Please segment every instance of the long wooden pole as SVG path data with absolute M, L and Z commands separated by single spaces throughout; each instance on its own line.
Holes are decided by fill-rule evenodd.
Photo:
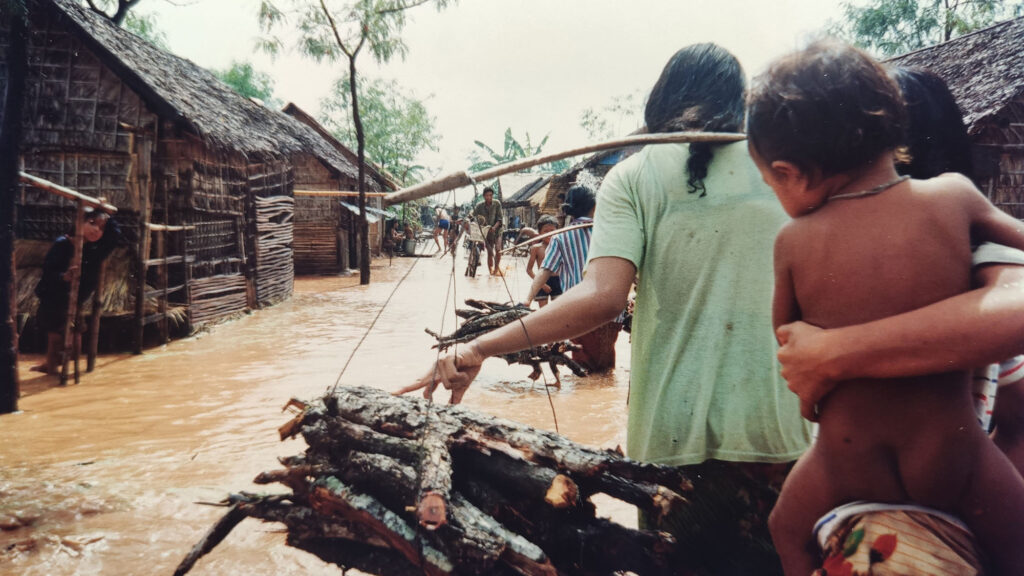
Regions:
M 73 253 L 69 269 L 71 272 L 69 298 L 66 313 L 66 320 L 64 329 L 63 346 L 61 354 L 61 363 L 60 386 L 66 386 L 68 378 L 68 370 L 69 352 L 74 346 L 74 334 L 77 328 L 75 324 L 78 308 L 78 294 L 80 282 L 82 253 L 84 240 L 83 232 L 85 220 L 85 204 L 78 201 L 76 210 L 75 227 L 75 232 L 73 240 Z M 76 373 L 76 383 L 79 381 Z
M 573 230 L 588 228 L 593 226 L 593 222 L 586 222 L 588 223 L 579 224 L 557 229 L 553 231 L 535 236 L 525 241 L 502 250 L 501 253 L 508 253 L 520 248 L 525 247 L 555 235 L 565 232 Z
M 113 214 L 117 213 L 118 209 L 109 203 L 105 203 L 96 198 L 82 194 L 73 190 L 59 185 L 49 181 L 23 172 L 19 172 L 19 176 L 22 182 L 29 184 L 81 204 L 84 206 L 89 206 L 109 214 Z
M 294 195 L 297 196 L 320 197 L 358 197 L 360 192 L 356 191 L 319 190 L 294 190 Z M 385 197 L 390 193 L 384 192 L 365 192 L 366 197 Z
M 744 140 L 747 135 L 738 133 L 692 132 L 678 132 L 661 134 L 646 134 L 617 139 L 553 153 L 538 155 L 504 164 L 479 172 L 471 174 L 464 171 L 453 173 L 434 180 L 412 186 L 386 195 L 383 199 L 385 206 L 426 197 L 471 184 L 566 158 L 600 151 L 651 144 L 707 142 L 716 143 L 728 143 Z
M 89 336 L 87 354 L 87 362 L 86 373 L 94 371 L 98 349 L 98 341 L 100 324 L 102 313 L 102 299 L 107 265 L 105 260 L 100 266 L 97 282 L 93 297 L 92 308 L 92 313 L 89 326 Z

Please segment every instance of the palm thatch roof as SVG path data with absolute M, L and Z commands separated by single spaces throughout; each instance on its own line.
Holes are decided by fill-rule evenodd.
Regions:
M 525 190 L 532 187 L 535 191 L 541 184 L 537 181 L 547 182 L 554 174 L 543 174 L 526 172 L 522 173 L 517 173 L 519 172 L 500 176 L 499 178 L 502 202 L 503 206 L 513 206 L 529 198 L 529 194 L 526 194 Z
M 296 153 L 312 154 L 335 170 L 356 177 L 356 167 L 311 128 L 278 111 L 269 109 L 237 93 L 210 72 L 192 62 L 164 51 L 137 36 L 118 27 L 105 18 L 71 0 L 44 0 L 39 3 L 47 7 L 126 84 L 139 94 L 156 113 L 192 132 L 212 147 L 233 150 L 254 158 L 277 158 Z
M 900 66 L 926 68 L 939 75 L 947 83 L 961 108 L 970 133 L 974 134 L 981 130 L 981 124 L 995 115 L 1009 103 L 1024 94 L 1024 17 L 999 23 L 934 46 L 907 53 L 890 59 L 888 63 Z
M 552 175 L 546 176 L 537 176 L 531 181 L 524 185 L 517 191 L 501 203 L 506 206 L 517 206 L 529 204 L 530 197 L 534 195 L 537 191 L 551 180 Z
M 283 113 L 293 118 L 312 129 L 332 146 L 355 166 L 358 166 L 358 155 L 346 146 L 311 115 L 294 103 L 290 102 L 282 109 Z M 366 171 L 370 178 L 379 185 L 378 189 L 389 190 L 397 190 L 401 187 L 388 175 L 377 169 L 370 161 L 365 161 Z

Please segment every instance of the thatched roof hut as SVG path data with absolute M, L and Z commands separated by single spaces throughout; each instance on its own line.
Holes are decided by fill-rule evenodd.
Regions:
M 536 206 L 529 199 L 550 181 L 553 175 L 544 175 L 530 174 L 531 178 L 516 191 L 501 201 L 510 222 L 509 227 L 514 228 L 527 226 L 534 227 L 538 218 Z M 518 226 L 514 225 L 518 217 Z
M 141 347 L 144 325 L 156 323 L 165 339 L 168 331 L 167 313 L 156 314 L 141 303 L 157 299 L 161 313 L 170 308 L 184 309 L 189 328 L 289 297 L 293 278 L 292 239 L 293 192 L 296 164 L 320 164 L 334 174 L 355 176 L 356 166 L 312 128 L 235 93 L 204 68 L 161 50 L 71 0 L 32 0 L 21 163 L 27 172 L 93 196 L 106 196 L 119 210 L 118 218 L 127 232 L 126 246 L 114 256 L 134 261 L 107 284 L 132 285 L 125 298 L 105 314 L 135 317 L 137 349 Z M 40 190 L 26 186 L 18 198 L 18 241 L 51 241 L 71 224 L 71 205 Z M 7 31 L 0 30 L 0 46 L 7 43 Z M 7 72 L 0 60 L 0 77 Z
M 973 144 L 977 183 L 994 203 L 1019 218 L 1024 217 L 1024 17 L 997 24 L 931 47 L 918 50 L 890 59 L 889 64 L 928 69 L 939 75 L 948 84 L 962 111 Z
M 300 274 L 325 274 L 336 273 L 358 262 L 357 233 L 357 216 L 337 198 L 322 196 L 311 196 L 298 193 L 295 199 L 294 241 L 293 245 L 296 271 Z M 296 163 L 295 186 L 296 191 L 354 191 L 358 189 L 358 156 L 339 141 L 312 116 L 293 103 L 288 103 L 282 111 L 314 131 L 346 161 L 350 170 L 334 170 L 319 163 Z M 367 162 L 366 167 L 367 191 L 372 192 L 395 190 L 399 187 L 389 178 Z M 380 253 L 384 225 L 374 217 L 370 217 L 371 252 Z M 367 207 L 380 210 L 382 201 L 378 198 L 367 198 Z M 354 202 L 358 199 L 348 198 Z

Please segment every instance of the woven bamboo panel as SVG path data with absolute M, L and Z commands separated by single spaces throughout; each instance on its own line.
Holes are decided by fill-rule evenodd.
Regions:
M 57 22 L 48 20 L 49 10 L 34 10 L 29 45 L 29 72 L 26 88 L 23 147 L 28 148 L 54 148 L 99 150 L 129 152 L 128 134 L 118 129 L 119 122 L 135 126 L 152 126 L 157 118 L 146 107 L 139 96 L 129 88 L 88 48 Z
M 256 217 L 257 244 L 256 249 L 256 293 L 258 306 L 266 306 L 291 296 L 294 276 L 293 241 L 293 223 L 294 199 L 288 196 L 258 197 L 254 198 Z
M 294 234 L 293 248 L 296 274 L 324 274 L 335 273 L 339 272 L 338 231 L 336 227 L 324 224 L 296 223 Z
M 206 323 L 212 322 L 247 309 L 246 282 L 242 273 L 232 275 L 219 275 L 194 280 L 189 288 L 190 296 L 189 315 L 192 327 L 198 327 Z

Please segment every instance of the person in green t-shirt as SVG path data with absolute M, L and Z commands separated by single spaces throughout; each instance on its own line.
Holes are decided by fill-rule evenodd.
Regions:
M 487 228 L 485 243 L 490 275 L 496 275 L 500 273 L 501 248 L 500 243 L 502 236 L 503 216 L 501 203 L 494 201 L 494 190 L 489 187 L 483 190 L 483 201 L 477 204 L 472 213 L 482 227 Z
M 514 323 L 475 339 L 452 355 L 442 357 L 420 381 L 402 391 L 424 389 L 429 396 L 439 382 L 452 390 L 452 402 L 459 402 L 486 358 L 580 335 L 615 318 L 625 307 L 634 278 L 638 278 L 632 340 L 627 455 L 635 459 L 682 467 L 696 486 L 686 510 L 662 519 L 643 519 L 643 527 L 672 531 L 678 540 L 678 567 L 699 574 L 782 574 L 766 527 L 766 517 L 793 462 L 808 448 L 811 428 L 800 418 L 798 401 L 779 376 L 770 314 L 773 282 L 772 247 L 775 235 L 787 219 L 770 189 L 765 185 L 744 144 L 673 144 L 648 146 L 614 167 L 601 184 L 584 280 L 554 302 Z M 698 44 L 681 49 L 669 61 L 652 90 L 644 115 L 649 132 L 695 131 L 734 132 L 743 127 L 745 76 L 734 56 L 714 44 Z

